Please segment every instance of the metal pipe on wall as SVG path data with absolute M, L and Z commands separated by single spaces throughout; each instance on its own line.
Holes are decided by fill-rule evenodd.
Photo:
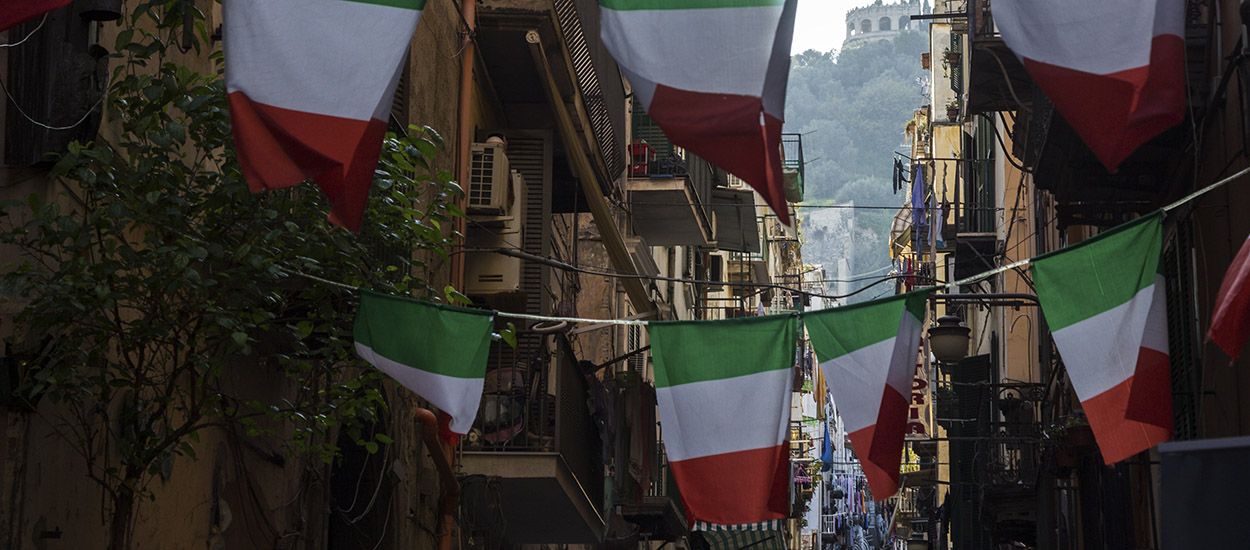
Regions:
M 458 94 L 457 131 L 456 179 L 464 191 L 456 201 L 461 212 L 467 211 L 467 197 L 470 175 L 471 151 L 474 134 L 472 111 L 474 88 L 474 67 L 476 56 L 476 0 L 459 0 L 460 14 L 463 23 L 460 65 L 460 77 Z M 465 290 L 465 255 L 459 254 L 451 258 L 451 284 L 458 290 Z M 466 230 L 466 221 L 464 217 L 455 217 L 453 225 L 454 231 L 460 235 L 462 240 Z
M 472 110 L 474 87 L 474 66 L 476 59 L 476 0 L 459 0 L 460 16 L 463 23 L 457 119 L 457 181 L 464 191 L 457 200 L 460 211 L 467 212 L 467 197 L 470 175 L 471 152 L 474 133 Z M 443 486 L 442 522 L 438 543 L 439 550 L 452 550 L 455 539 L 457 504 L 459 493 L 458 483 L 453 474 L 455 463 L 455 452 L 450 442 L 440 441 L 436 436 L 426 441 L 435 441 L 438 445 L 431 447 L 431 453 L 439 467 Z M 451 284 L 458 290 L 465 290 L 465 254 L 452 255 L 451 268 Z M 453 227 L 462 246 L 466 228 L 466 217 L 454 217 Z M 418 412 L 421 421 L 428 426 L 425 432 L 437 434 L 437 421 L 431 430 L 425 414 L 430 412 L 421 408 Z

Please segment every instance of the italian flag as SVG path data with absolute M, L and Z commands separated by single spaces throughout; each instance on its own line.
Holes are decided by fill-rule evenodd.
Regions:
M 315 180 L 331 205 L 330 221 L 354 231 L 359 231 L 386 128 L 389 110 L 407 48 L 426 0 L 226 0 L 223 5 L 227 88 L 237 155 L 252 192 L 288 187 L 309 179 Z
M 796 0 L 601 0 L 601 36 L 647 111 L 673 143 L 736 175 L 758 191 L 784 224 L 790 224 L 781 174 L 781 138 Z
M 929 289 L 875 301 L 804 315 L 804 322 L 838 412 L 842 418 L 875 500 L 883 500 L 897 493 L 912 383 L 916 367 Z
M 354 328 L 355 347 L 359 356 L 406 388 L 417 394 L 451 416 L 450 430 L 458 434 L 466 434 L 475 420 L 482 394 L 493 325 L 493 313 L 452 307 L 362 291 Z
M 655 381 L 664 445 L 670 466 L 691 520 L 724 525 L 754 523 L 787 517 L 789 510 L 789 446 L 787 441 L 798 323 L 794 315 L 711 321 L 650 323 L 649 327 L 655 370 Z
M 1031 77 L 1109 171 L 1113 171 L 1140 145 L 1185 119 L 1185 75 L 1184 11 L 1186 2 L 1180 0 L 994 0 L 993 19 L 1008 46 L 1020 57 Z
M 1170 438 L 1173 426 L 1170 366 L 1168 344 L 1165 282 L 1160 270 L 1163 213 L 1159 212 L 1033 261 L 1032 272 L 1039 300 L 1068 374 L 1107 464 L 1119 462 Z
M 1247 239 L 1227 270 L 1218 295 L 1208 335 L 1209 340 L 1214 341 L 1229 358 L 1237 358 L 1250 335 L 1250 239 Z

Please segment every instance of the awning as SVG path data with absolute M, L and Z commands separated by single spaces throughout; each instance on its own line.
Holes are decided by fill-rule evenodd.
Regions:
M 784 526 L 781 520 L 754 524 L 725 526 L 699 522 L 695 524 L 696 535 L 702 536 L 711 550 L 787 550 Z
M 718 249 L 737 252 L 760 253 L 761 249 L 759 231 L 756 216 L 756 207 L 753 190 L 747 189 L 715 188 L 712 193 L 712 207 L 715 218 L 715 238 Z

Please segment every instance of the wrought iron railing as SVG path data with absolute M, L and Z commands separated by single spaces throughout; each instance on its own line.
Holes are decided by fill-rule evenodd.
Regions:
M 502 342 L 494 342 L 492 346 L 479 412 L 472 429 L 463 444 L 465 450 L 482 451 L 547 452 L 556 450 L 556 428 L 557 396 L 549 392 L 550 387 L 548 362 L 543 352 L 527 358 L 522 356 Z

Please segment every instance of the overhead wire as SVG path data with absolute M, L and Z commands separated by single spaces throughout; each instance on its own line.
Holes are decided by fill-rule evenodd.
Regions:
M 10 43 L 0 44 L 0 49 L 5 48 L 11 48 L 19 46 L 27 41 L 41 30 L 46 22 L 48 17 L 48 12 L 45 12 L 38 25 L 20 40 Z

